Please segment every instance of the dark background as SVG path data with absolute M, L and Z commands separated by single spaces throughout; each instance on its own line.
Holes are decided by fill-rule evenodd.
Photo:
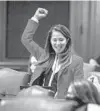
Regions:
M 70 20 L 69 16 L 70 8 L 69 1 L 8 1 L 7 4 L 7 26 L 6 33 L 7 31 L 6 40 L 6 57 L 10 59 L 26 59 L 28 58 L 30 54 L 29 53 L 23 45 L 22 45 L 21 41 L 21 37 L 28 20 L 29 19 L 33 16 L 35 12 L 38 7 L 46 8 L 48 11 L 49 12 L 47 17 L 40 21 L 40 25 L 34 37 L 34 40 L 42 47 L 44 47 L 45 41 L 45 39 L 47 35 L 47 33 L 51 26 L 55 24 L 61 24 L 65 25 L 69 28 Z

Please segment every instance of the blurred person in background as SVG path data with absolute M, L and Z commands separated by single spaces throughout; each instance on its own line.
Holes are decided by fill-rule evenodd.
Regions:
M 89 60 L 89 64 L 93 65 L 95 68 L 94 72 L 95 71 L 100 72 L 100 56 L 96 57 L 94 57 Z
M 68 89 L 67 95 L 66 96 L 66 100 L 75 101 L 77 101 L 78 105 L 76 107 L 75 106 L 73 111 L 91 111 L 90 108 L 93 106 L 91 106 L 93 104 L 97 105 L 100 105 L 100 99 L 100 94 L 97 89 L 93 83 L 87 80 L 80 80 L 82 81 L 78 80 L 73 82 L 72 82 Z M 99 106 L 99 110 L 100 108 L 100 106 Z M 89 105 L 89 109 L 88 106 L 88 105 Z M 90 104 L 91 104 L 90 106 L 89 103 Z

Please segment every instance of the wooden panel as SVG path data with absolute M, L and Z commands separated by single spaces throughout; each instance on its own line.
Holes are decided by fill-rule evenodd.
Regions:
M 97 47 L 95 51 L 95 46 L 97 46 L 94 44 L 98 44 L 99 47 L 100 43 L 99 41 L 100 39 L 99 37 L 100 35 L 98 35 L 98 43 L 96 40 L 96 31 L 97 29 L 99 33 L 100 32 L 99 30 L 100 28 L 96 29 L 96 16 L 97 18 L 96 11 L 96 1 L 77 1 L 75 2 L 71 2 L 71 8 L 72 6 L 71 10 L 72 9 L 70 13 L 71 13 L 71 21 L 70 28 L 72 33 L 72 37 L 74 45 L 75 51 L 83 58 L 84 62 L 89 62 L 89 59 L 95 55 L 95 52 L 97 52 L 99 49 L 98 50 Z M 100 11 L 97 8 L 98 12 Z M 99 27 L 99 24 L 98 25 Z
M 96 57 L 100 56 L 100 48 L 99 50 L 100 46 L 100 1 L 97 1 L 96 4 L 96 8 L 95 19 L 96 21 L 95 26 L 95 30 L 96 32 L 95 35 L 96 33 L 95 38 L 95 46 L 94 57 Z
M 44 19 L 46 20 L 41 20 L 41 23 L 35 36 L 35 38 L 36 42 L 40 44 L 42 48 L 44 46 L 45 40 L 47 33 L 47 32 L 52 25 L 60 23 L 66 25 L 68 28 L 70 23 L 69 13 L 70 13 L 69 7 L 69 2 L 67 1 L 29 1 L 0 1 L 0 69 L 6 67 L 7 67 L 18 70 L 22 70 L 27 71 L 28 57 L 30 55 L 23 45 L 22 44 L 20 40 L 21 40 L 21 36 L 23 32 L 28 20 L 34 13 L 38 7 L 43 7 L 49 10 L 49 14 L 47 18 Z
M 5 58 L 5 44 L 6 30 L 6 2 L 2 1 L 0 1 L 0 61 L 3 61 Z
M 62 1 L 64 2 L 58 1 L 60 2 L 48 1 L 49 2 L 45 1 L 11 1 L 7 2 L 7 28 L 6 45 L 6 58 L 11 59 L 23 59 L 29 57 L 29 55 L 30 55 L 26 49 L 22 44 L 20 40 L 21 40 L 21 36 L 23 32 L 26 25 L 27 21 L 35 12 L 38 7 L 43 7 L 47 9 L 48 9 L 49 13 L 47 17 L 48 18 L 46 18 L 40 22 L 40 28 L 39 26 L 38 30 L 35 35 L 35 41 L 42 47 L 44 47 L 45 41 L 46 36 L 49 29 L 52 25 L 60 23 L 66 25 L 68 28 L 69 26 L 69 2 L 67 1 Z

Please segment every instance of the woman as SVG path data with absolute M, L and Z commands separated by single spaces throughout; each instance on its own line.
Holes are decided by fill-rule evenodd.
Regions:
M 100 95 L 97 89 L 93 83 L 87 80 L 80 80 L 82 81 L 78 80 L 73 82 L 72 82 L 68 89 L 68 92 L 66 96 L 66 99 L 69 100 L 77 101 L 78 105 L 73 109 L 75 110 L 76 108 L 76 111 L 78 110 L 79 111 L 86 111 L 87 109 L 87 105 L 90 104 L 94 104 L 98 105 L 96 104 L 100 105 Z
M 42 8 L 38 8 L 33 17 L 29 20 L 27 25 L 23 33 L 22 38 L 22 42 L 24 45 L 28 50 L 38 61 L 35 65 L 36 65 L 36 69 L 35 69 L 33 74 L 32 75 L 29 85 L 38 85 L 42 86 L 46 88 L 50 87 L 50 89 L 54 91 L 56 94 L 56 98 L 65 98 L 65 95 L 67 91 L 67 89 L 69 85 L 73 80 L 82 79 L 83 79 L 83 62 L 82 58 L 76 55 L 70 51 L 73 49 L 71 48 L 72 44 L 71 37 L 69 31 L 64 25 L 60 25 L 60 24 L 54 26 L 49 30 L 48 35 L 46 41 L 45 48 L 43 49 L 37 44 L 33 41 L 33 37 L 37 28 L 38 28 L 40 19 L 41 19 L 47 16 L 48 12 L 47 10 Z

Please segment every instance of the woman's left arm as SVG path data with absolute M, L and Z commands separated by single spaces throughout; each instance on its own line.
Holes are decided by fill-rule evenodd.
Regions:
M 77 64 L 74 69 L 74 80 L 83 79 L 84 79 L 84 75 L 83 66 L 83 59 L 81 57 L 79 60 L 78 58 Z

